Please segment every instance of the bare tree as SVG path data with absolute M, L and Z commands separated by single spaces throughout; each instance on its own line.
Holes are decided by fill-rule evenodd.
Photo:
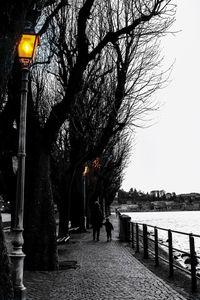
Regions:
M 80 10 L 75 9 L 76 4 L 81 2 L 74 3 L 55 18 L 58 26 L 53 25 L 54 35 L 52 41 L 55 45 L 55 51 L 58 63 L 58 70 L 57 77 L 63 88 L 63 100 L 56 107 L 62 107 L 64 112 L 64 101 L 70 110 L 70 145 L 71 149 L 70 164 L 71 180 L 68 184 L 69 188 L 68 196 L 73 199 L 71 206 L 72 213 L 71 218 L 76 217 L 74 225 L 80 225 L 81 215 L 77 212 L 77 207 L 81 208 L 82 204 L 74 199 L 81 199 L 81 192 L 77 187 L 80 186 L 81 170 L 84 160 L 90 160 L 101 154 L 112 136 L 127 126 L 140 126 L 143 117 L 156 107 L 152 100 L 151 95 L 160 88 L 165 80 L 163 71 L 158 71 L 160 60 L 159 56 L 158 39 L 169 28 L 173 21 L 173 7 L 168 7 L 166 2 L 154 2 L 154 7 L 152 2 L 142 1 L 136 5 L 135 1 L 128 2 L 122 1 L 109 1 L 98 3 L 92 7 L 85 32 L 83 32 L 84 26 L 80 26 L 83 16 L 89 6 L 89 0 L 86 6 Z M 74 106 L 70 108 L 70 100 L 73 94 L 69 88 L 72 79 L 74 89 L 78 90 L 73 100 Z M 76 187 L 72 189 L 74 177 L 77 180 Z M 81 35 L 78 39 L 73 38 L 80 30 Z M 80 78 L 80 70 L 84 65 L 84 71 Z M 167 9 L 171 16 L 165 14 Z M 73 21 L 78 19 L 78 23 Z M 78 75 L 73 77 L 74 73 Z
M 43 118 L 38 118 L 38 110 L 43 113 L 43 103 L 38 107 L 38 98 L 34 99 L 34 93 L 29 95 L 27 143 L 26 198 L 25 209 L 25 242 L 26 264 L 29 269 L 55 269 L 57 265 L 57 259 L 55 233 L 55 224 L 53 216 L 53 203 L 50 173 L 50 155 L 53 143 L 55 142 L 60 129 L 69 117 L 69 112 L 73 115 L 78 101 L 87 81 L 87 73 L 100 61 L 100 67 L 107 63 L 107 75 L 105 66 L 95 80 L 98 86 L 104 76 L 106 82 L 103 86 L 107 86 L 101 105 L 101 111 L 99 115 L 104 116 L 103 120 L 94 132 L 95 143 L 89 144 L 89 149 L 79 161 L 83 162 L 88 157 L 93 157 L 102 152 L 112 136 L 125 127 L 131 119 L 132 107 L 137 107 L 130 101 L 131 97 L 129 90 L 135 95 L 133 83 L 127 81 L 127 77 L 131 74 L 131 62 L 136 75 L 133 81 L 138 83 L 141 73 L 146 81 L 140 80 L 141 87 L 137 89 L 138 109 L 137 114 L 132 113 L 135 116 L 139 114 L 144 100 L 142 83 L 150 88 L 153 79 L 147 79 L 142 67 L 134 68 L 139 53 L 134 54 L 134 50 L 137 45 L 138 35 L 143 41 L 153 39 L 166 31 L 173 19 L 174 8 L 169 0 L 135 1 L 111 1 L 79 0 L 75 1 L 69 1 L 65 7 L 53 14 L 56 3 L 52 5 L 52 10 L 47 13 L 53 17 L 54 22 L 47 21 L 45 25 L 51 23 L 51 30 L 47 32 L 51 40 L 51 45 L 50 49 L 58 55 L 57 70 L 52 69 L 59 88 L 64 87 L 56 95 L 46 108 L 47 115 Z M 98 106 L 94 105 L 94 119 L 98 117 Z M 112 86 L 109 96 L 109 81 Z M 110 67 L 113 75 L 109 78 Z M 140 56 L 145 51 L 141 47 Z M 134 60 L 129 58 L 132 52 Z M 127 103 L 122 105 L 124 98 Z M 69 121 L 74 125 L 73 118 Z M 92 99 L 99 99 L 96 95 Z M 105 61 L 105 56 L 110 58 Z
M 0 159 L 0 168 L 6 182 L 7 197 L 12 198 L 16 195 L 11 191 L 14 191 L 13 186 L 15 180 L 12 168 L 12 163 L 10 159 L 11 155 L 15 151 L 14 148 L 16 137 L 14 127 L 13 129 L 14 112 L 16 112 L 16 106 L 14 102 L 11 103 L 8 99 L 7 93 L 8 87 L 7 83 L 10 78 L 16 50 L 16 46 L 20 36 L 24 29 L 25 22 L 30 19 L 30 14 L 36 20 L 43 8 L 53 2 L 48 0 L 34 1 L 25 1 L 21 0 L 17 1 L 7 0 L 9 1 L 1 1 L 0 8 L 0 70 L 1 74 L 0 79 L 0 135 L 1 139 L 0 152 L 1 152 Z M 0 279 L 0 299 L 11 299 L 13 298 L 9 267 L 9 262 L 5 245 L 1 215 L 0 218 Z M 10 183 L 12 186 L 8 187 Z

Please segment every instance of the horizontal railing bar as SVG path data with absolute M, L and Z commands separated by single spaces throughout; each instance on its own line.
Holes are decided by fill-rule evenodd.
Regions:
M 172 248 L 173 251 L 175 251 L 179 252 L 183 254 L 188 254 L 186 255 L 190 256 L 190 253 L 176 248 Z M 168 248 L 168 245 L 160 242 L 158 242 L 158 244 L 167 248 Z M 147 239 L 149 240 L 153 243 L 155 243 L 155 240 L 154 240 L 150 238 Z M 200 256 L 195 255 L 197 256 L 195 257 L 200 259 Z M 150 252 L 155 253 L 153 251 L 149 250 Z M 142 237 L 142 235 L 138 235 L 141 237 Z M 142 243 L 141 246 L 143 249 Z
M 181 250 L 177 248 L 174 248 L 173 246 L 172 250 L 175 251 L 179 252 L 183 254 L 188 254 L 186 255 L 190 256 L 190 253 L 186 251 Z M 158 244 L 165 247 L 169 247 L 168 246 L 167 242 L 159 242 L 158 240 Z M 151 242 L 155 243 L 155 240 L 151 238 L 148 237 L 148 240 L 152 241 Z M 141 234 L 139 234 L 139 237 L 143 237 L 143 235 Z M 195 257 L 200 259 L 200 256 L 195 255 L 197 256 Z
M 176 264 L 173 264 L 173 266 L 189 275 L 191 275 L 191 272 L 186 269 L 185 268 L 180 266 Z M 160 259 L 166 263 L 168 264 L 169 263 L 168 260 L 163 257 L 164 256 L 158 255 L 159 259 Z M 154 250 L 153 252 L 150 248 L 149 250 L 149 252 L 154 258 Z M 200 279 L 200 278 L 197 274 L 196 276 L 199 281 Z M 141 244 L 140 245 L 140 246 L 143 250 L 143 245 Z
M 200 235 L 196 234 L 183 232 L 174 230 L 171 230 L 172 234 L 173 233 L 181 234 L 189 236 L 192 235 L 194 237 L 199 237 L 200 239 Z M 147 227 L 156 228 L 160 230 L 166 231 L 170 230 L 168 229 L 156 226 L 146 224 Z M 131 223 L 141 225 L 145 224 L 143 223 L 138 223 L 131 221 L 129 222 Z
M 190 271 L 189 271 L 186 269 L 176 264 L 173 264 L 174 267 L 188 274 L 189 275 L 191 275 Z M 164 261 L 168 264 L 168 260 L 167 260 L 161 256 L 159 256 L 160 259 Z
M 166 231 L 168 231 L 168 229 L 163 228 L 151 225 L 147 224 L 146 224 L 148 227 L 155 228 Z M 139 223 L 133 222 L 131 221 L 130 223 L 141 225 L 145 224 L 143 223 Z
M 132 229 L 132 243 L 134 243 L 134 239 L 138 245 L 138 251 L 139 253 L 139 248 L 143 249 L 143 257 L 148 259 L 148 253 L 154 258 L 155 262 L 155 266 L 159 266 L 159 259 L 166 263 L 169 267 L 169 276 L 173 278 L 174 272 L 174 268 L 178 269 L 191 277 L 191 288 L 194 293 L 197 289 L 197 278 L 200 282 L 200 275 L 197 273 L 195 260 L 200 258 L 200 256 L 197 256 L 195 250 L 195 237 L 200 238 L 200 235 L 173 230 L 168 229 L 151 225 L 148 225 L 144 223 L 139 223 L 130 221 L 129 223 Z M 172 233 L 185 235 L 189 237 L 189 243 L 190 249 L 188 252 L 177 248 L 173 247 L 173 240 Z M 181 255 L 178 253 L 184 254 L 191 258 L 190 266 L 191 264 L 191 269 L 185 269 L 177 259 L 176 261 L 175 255 Z M 168 233 L 165 241 L 165 237 L 158 240 L 158 233 L 160 229 Z M 169 251 L 162 250 L 159 256 L 158 249 L 158 244 L 162 248 L 164 245 Z M 136 241 L 133 235 L 134 225 L 136 225 Z M 148 233 L 148 227 L 154 228 L 154 231 L 150 230 Z M 181 254 L 182 259 L 184 257 Z
M 185 254 L 189 256 L 190 256 L 189 250 L 188 252 L 186 251 L 181 250 L 177 248 L 174 248 L 173 246 L 172 250 L 175 251 L 179 252 L 180 253 Z M 165 243 L 158 242 L 159 245 L 166 247 L 168 247 L 168 244 L 163 244 Z M 148 240 L 149 240 L 153 243 L 155 243 L 155 240 L 151 238 L 148 238 Z M 195 255 L 197 256 L 195 257 L 200 259 L 200 256 Z
M 165 243 L 158 242 L 159 245 L 163 246 L 168 248 L 168 244 L 163 244 Z
M 187 235 L 188 236 L 193 235 L 191 236 L 196 237 L 200 238 L 200 235 L 195 234 L 191 233 L 187 233 L 174 230 L 170 230 L 173 232 L 179 234 Z
M 173 264 L 175 268 L 176 268 L 184 272 L 189 275 L 191 275 L 190 271 L 189 271 L 183 267 L 180 266 L 176 264 Z M 158 257 L 163 261 L 168 264 L 168 260 L 164 258 L 165 257 L 159 255 Z M 154 251 L 153 251 L 149 249 L 149 253 L 154 257 Z M 200 278 L 198 275 L 196 276 L 199 281 L 200 279 Z
M 189 256 L 190 256 L 190 253 L 186 251 L 180 250 L 176 248 L 173 248 L 173 250 L 174 250 L 181 253 L 186 254 Z
M 186 255 L 190 256 L 189 250 L 188 252 L 186 251 L 181 250 L 177 248 L 174 248 L 173 246 L 172 250 L 175 251 L 179 252 L 183 254 L 188 254 Z M 168 245 L 160 242 L 157 243 L 162 246 L 168 247 Z M 148 240 L 149 240 L 153 243 L 155 243 L 155 240 L 151 238 L 148 238 Z M 200 259 L 200 256 L 195 255 L 197 256 L 195 257 Z

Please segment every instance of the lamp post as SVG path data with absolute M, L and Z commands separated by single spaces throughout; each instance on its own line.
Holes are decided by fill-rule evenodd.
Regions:
M 86 164 L 83 174 L 83 186 L 84 184 L 83 188 L 84 200 L 84 206 L 83 204 L 84 210 L 84 228 L 86 231 L 87 227 L 87 219 L 86 204 L 86 184 L 87 176 L 89 172 L 89 168 Z
M 99 171 L 101 167 L 101 161 L 99 157 L 95 157 L 97 158 L 94 160 L 93 159 L 92 166 L 92 167 L 94 171 L 94 175 L 96 178 L 96 179 L 95 182 L 96 180 L 95 189 L 96 189 L 98 185 L 99 173 Z M 98 195 L 97 200 L 100 205 L 99 197 Z
M 35 55 L 37 46 L 39 42 L 39 38 L 36 34 L 30 33 L 22 34 L 20 41 L 18 45 L 18 54 L 21 65 L 22 71 L 21 94 L 20 113 L 19 130 L 18 153 L 18 163 L 17 180 L 16 201 L 15 216 L 13 232 L 13 242 L 12 240 L 13 250 L 10 255 L 12 262 L 13 276 L 14 298 L 16 300 L 26 300 L 26 289 L 23 284 L 23 275 L 24 259 L 25 255 L 22 250 L 23 242 L 23 225 L 24 203 L 25 172 L 25 159 L 26 151 L 25 153 L 26 131 L 26 117 L 27 103 L 28 83 L 29 67 Z

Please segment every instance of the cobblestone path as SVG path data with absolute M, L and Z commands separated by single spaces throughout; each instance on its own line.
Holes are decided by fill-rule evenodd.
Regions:
M 174 290 L 162 280 L 160 279 L 143 265 L 132 255 L 130 249 L 123 243 L 122 245 L 118 240 L 118 228 L 115 216 L 111 216 L 115 227 L 113 241 L 107 243 L 104 228 L 101 230 L 100 242 L 92 241 L 92 235 L 91 230 L 83 234 L 74 234 L 69 243 L 64 245 L 59 245 L 59 255 L 61 262 L 66 262 L 70 267 L 65 270 L 50 272 L 25 272 L 25 277 L 24 282 L 27 289 L 27 299 L 30 300 L 114 300 L 122 299 L 121 300 L 177 300 L 186 299 Z M 76 262 L 76 265 L 72 264 Z

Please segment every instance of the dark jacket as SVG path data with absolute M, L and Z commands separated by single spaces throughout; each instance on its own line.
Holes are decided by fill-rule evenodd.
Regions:
M 102 226 L 103 216 L 102 212 L 99 206 L 96 205 L 93 209 L 91 215 L 91 223 L 93 228 L 100 228 Z
M 110 232 L 114 229 L 112 223 L 108 221 L 107 221 L 104 223 L 102 224 L 105 225 L 105 228 L 107 232 Z

